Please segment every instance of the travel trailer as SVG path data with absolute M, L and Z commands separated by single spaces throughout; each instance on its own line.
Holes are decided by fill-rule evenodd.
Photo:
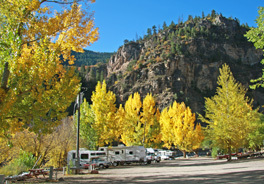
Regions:
M 112 165 L 116 166 L 120 164 L 120 165 L 134 163 L 147 163 L 146 155 L 146 151 L 144 147 L 142 146 L 131 146 L 127 147 L 123 145 L 118 145 L 120 146 L 108 147 L 99 147 L 99 149 L 97 150 L 101 151 L 106 152 L 107 157 L 107 161 L 112 163 Z
M 101 160 L 106 160 L 106 152 L 104 151 L 97 151 L 82 149 L 79 150 L 80 162 L 80 166 L 84 166 L 84 164 L 97 163 L 98 160 L 103 161 Z M 67 159 L 67 164 L 70 165 L 74 165 L 74 167 L 77 160 L 76 150 L 72 150 L 68 152 Z

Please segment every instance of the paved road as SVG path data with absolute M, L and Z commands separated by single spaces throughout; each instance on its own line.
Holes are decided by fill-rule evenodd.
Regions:
M 100 170 L 98 174 L 92 175 L 92 174 L 68 176 L 64 176 L 64 182 L 60 182 L 61 184 L 80 183 L 78 184 L 91 183 L 101 184 L 104 183 L 113 183 L 117 184 L 126 183 L 144 183 L 155 184 L 153 183 L 162 184 L 172 183 L 183 184 L 194 184 L 229 183 L 235 184 L 233 183 L 242 184 L 240 183 L 259 184 L 264 183 L 264 159 L 236 160 L 237 161 L 228 162 L 225 160 L 216 160 L 209 158 L 192 158 L 188 159 L 180 159 L 164 161 L 148 165 L 142 165 L 124 166 L 112 167 L 108 169 Z

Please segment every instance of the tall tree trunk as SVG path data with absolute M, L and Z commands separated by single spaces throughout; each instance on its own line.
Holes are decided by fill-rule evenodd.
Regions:
M 183 152 L 183 157 L 186 158 L 186 151 L 185 150 L 181 151 Z
M 4 70 L 1 83 L 1 88 L 5 90 L 7 90 L 7 85 L 10 72 L 8 66 L 9 65 L 8 62 L 6 62 L 4 68 Z
M 228 161 L 231 161 L 231 146 L 229 146 L 228 149 Z

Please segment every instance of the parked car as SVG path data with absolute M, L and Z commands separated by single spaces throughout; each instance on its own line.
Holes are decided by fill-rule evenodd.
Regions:
M 156 152 L 155 151 L 153 148 L 146 148 L 146 158 L 149 165 L 152 161 L 156 162 L 160 162 L 161 160 L 161 156 Z
M 97 167 L 101 169 L 105 168 L 109 168 L 110 165 L 111 167 L 111 162 L 109 162 L 105 160 L 98 158 L 100 159 L 93 160 L 92 164 L 95 164 L 95 167 Z

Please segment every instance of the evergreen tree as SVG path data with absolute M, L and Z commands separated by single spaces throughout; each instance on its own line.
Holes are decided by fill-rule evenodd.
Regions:
M 103 69 L 100 73 L 100 81 L 102 82 L 104 79 L 104 73 Z
M 147 30 L 147 36 L 150 37 L 152 35 L 152 31 L 149 27 Z
M 153 34 L 154 35 L 156 35 L 157 31 L 156 26 L 154 25 L 152 26 Z
M 169 27 L 169 29 L 174 29 L 175 27 L 175 23 L 172 21 Z
M 96 81 L 100 81 L 100 73 L 98 69 L 96 69 Z
M 202 11 L 202 19 L 206 18 L 205 17 L 204 11 Z
M 166 30 L 167 26 L 166 22 L 164 20 L 163 26 L 163 30 Z
M 211 18 L 216 18 L 216 12 L 217 11 L 213 10 L 211 12 Z

